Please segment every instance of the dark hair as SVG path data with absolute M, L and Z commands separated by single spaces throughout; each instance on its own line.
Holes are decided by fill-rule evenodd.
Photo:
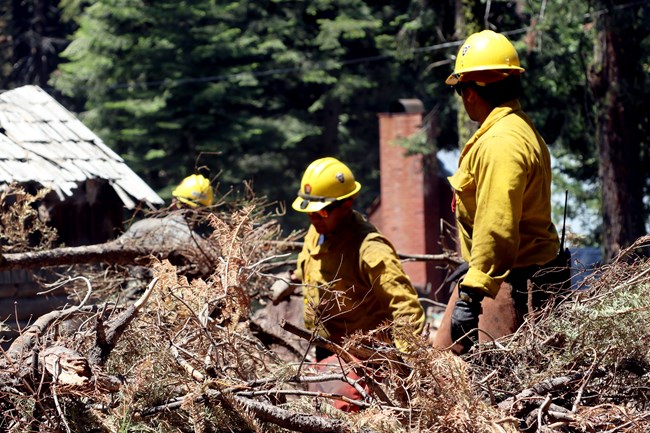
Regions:
M 477 93 L 478 95 L 492 106 L 496 107 L 504 103 L 514 99 L 518 99 L 522 93 L 522 88 L 520 76 L 519 74 L 512 74 L 504 79 L 484 86 L 480 86 L 473 82 L 468 83 Z

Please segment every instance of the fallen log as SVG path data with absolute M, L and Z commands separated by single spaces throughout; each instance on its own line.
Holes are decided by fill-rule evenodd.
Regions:
M 19 253 L 4 254 L 4 259 L 0 264 L 0 271 L 16 269 L 41 269 L 39 268 L 79 264 L 104 263 L 127 265 L 146 265 L 152 256 L 161 259 L 193 259 L 197 256 L 214 256 L 215 249 L 196 247 L 190 242 L 179 249 L 149 245 L 140 246 L 135 243 L 126 244 L 116 240 L 101 244 L 73 247 L 64 247 L 47 250 Z
M 0 262 L 0 270 L 29 269 L 85 263 L 100 263 L 146 265 L 151 256 L 172 261 L 176 258 L 191 264 L 213 263 L 218 258 L 219 248 L 217 240 L 203 236 L 194 230 L 190 222 L 182 212 L 173 212 L 161 218 L 146 218 L 136 222 L 123 234 L 117 239 L 100 244 L 74 247 L 65 247 L 20 253 L 3 253 Z
M 23 269 L 33 269 L 74 264 L 103 262 L 117 264 L 136 264 L 148 260 L 147 257 L 155 253 L 149 249 L 133 245 L 126 247 L 115 241 L 109 243 L 75 247 L 65 247 L 33 252 L 4 254 L 4 260 L 0 265 L 0 270 Z
M 116 241 L 112 241 L 105 243 L 85 246 L 56 248 L 48 250 L 20 253 L 11 253 L 2 255 L 4 259 L 0 263 L 0 270 L 25 269 L 35 269 L 47 267 L 86 263 L 137 264 L 147 264 L 149 256 L 155 256 L 160 259 L 169 258 L 173 251 L 166 249 L 161 249 L 150 246 L 139 246 L 135 244 L 126 245 Z M 460 262 L 457 257 L 446 254 L 409 254 L 397 253 L 400 258 L 407 261 L 428 261 L 443 264 L 451 264 L 457 266 Z

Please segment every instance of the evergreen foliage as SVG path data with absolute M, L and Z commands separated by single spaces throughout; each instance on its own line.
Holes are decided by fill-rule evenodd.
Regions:
M 600 163 L 597 146 L 598 107 L 608 102 L 594 95 L 588 77 L 598 70 L 594 58 L 598 19 L 610 13 L 613 30 L 627 22 L 630 36 L 626 53 L 636 47 L 640 74 L 616 86 L 627 93 L 625 105 L 638 116 L 638 159 L 641 168 L 650 164 L 644 131 L 648 121 L 647 106 L 648 45 L 642 29 L 647 28 L 648 6 L 646 2 L 605 2 L 548 0 L 487 2 L 410 0 L 289 2 L 277 0 L 215 2 L 211 0 L 187 2 L 130 0 L 62 1 L 57 5 L 29 0 L 5 7 L 0 29 L 13 34 L 14 50 L 5 43 L 0 48 L 1 57 L 17 61 L 10 70 L 5 64 L 1 73 L 6 88 L 38 80 L 16 72 L 36 58 L 19 59 L 24 47 L 21 41 L 58 41 L 52 49 L 35 51 L 50 69 L 59 63 L 60 36 L 77 27 L 63 56 L 65 60 L 49 81 L 70 100 L 57 97 L 72 109 L 165 198 L 180 179 L 197 170 L 217 181 L 221 194 L 249 179 L 257 194 L 288 203 L 293 199 L 305 166 L 313 159 L 331 154 L 348 163 L 364 186 L 358 205 L 363 210 L 378 194 L 378 125 L 376 113 L 385 111 L 397 98 L 420 98 L 429 112 L 414 151 L 430 153 L 437 148 L 457 148 L 471 131 L 469 122 L 455 120 L 464 112 L 444 80 L 452 68 L 458 46 L 469 33 L 487 27 L 507 34 L 518 48 L 525 69 L 523 106 L 540 130 L 558 161 L 555 191 L 570 190 L 568 216 L 579 220 L 592 233 L 583 242 L 594 245 L 609 223 L 601 218 L 600 187 L 594 185 Z M 304 218 L 288 211 L 285 228 L 305 227 Z M 625 212 L 647 216 L 642 202 Z M 554 208 L 555 221 L 560 223 L 564 200 Z M 646 199 L 650 188 L 647 175 L 640 179 Z M 49 17 L 46 27 L 36 26 L 41 16 Z
M 196 1 L 190 5 L 173 1 L 101 0 L 90 5 L 79 18 L 79 28 L 63 56 L 68 59 L 53 83 L 67 95 L 87 101 L 84 120 L 141 175 L 164 194 L 177 180 L 198 169 L 220 181 L 222 193 L 242 180 L 252 180 L 255 191 L 273 200 L 292 201 L 304 169 L 311 160 L 332 154 L 347 162 L 366 188 L 360 203 L 367 206 L 377 193 L 378 137 L 377 111 L 386 111 L 390 101 L 415 94 L 414 81 L 421 81 L 411 53 L 400 56 L 397 35 L 408 18 L 410 2 L 327 1 L 286 3 L 272 0 L 256 2 L 230 2 Z M 300 216 L 287 215 L 293 226 L 303 225 Z

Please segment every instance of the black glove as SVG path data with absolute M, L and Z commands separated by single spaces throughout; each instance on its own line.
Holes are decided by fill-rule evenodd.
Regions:
M 462 353 L 469 351 L 473 344 L 478 343 L 478 333 L 477 331 L 479 319 L 479 315 L 481 312 L 481 302 L 484 296 L 481 294 L 472 290 L 459 287 L 459 297 L 455 304 L 451 319 L 451 337 L 453 341 L 461 340 L 459 342 L 463 347 Z

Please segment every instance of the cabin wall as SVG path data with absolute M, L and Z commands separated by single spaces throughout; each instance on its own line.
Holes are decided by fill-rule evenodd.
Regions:
M 111 186 L 106 183 L 94 181 L 88 181 L 77 189 L 73 196 L 62 202 L 53 194 L 47 197 L 44 204 L 52 227 L 56 228 L 59 235 L 58 244 L 68 246 L 78 246 L 102 243 L 115 238 L 123 232 L 123 204 Z

